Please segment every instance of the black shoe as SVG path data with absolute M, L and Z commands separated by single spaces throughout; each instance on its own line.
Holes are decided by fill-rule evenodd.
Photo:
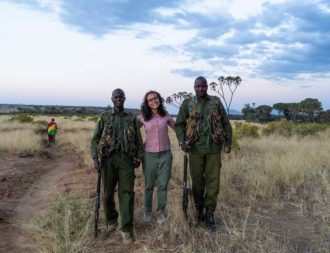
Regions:
M 204 208 L 202 207 L 196 206 L 197 215 L 197 219 L 198 223 L 205 222 L 205 215 Z
M 205 222 L 205 214 L 201 213 L 200 215 L 200 212 L 197 216 L 197 220 L 199 224 L 200 223 Z
M 213 232 L 215 232 L 217 227 L 216 224 L 215 220 L 214 215 L 215 208 L 210 208 L 206 209 L 206 211 L 205 224 L 206 228 Z
M 207 229 L 208 229 L 213 232 L 216 232 L 217 227 L 213 216 L 212 218 L 210 217 L 206 217 L 205 225 Z

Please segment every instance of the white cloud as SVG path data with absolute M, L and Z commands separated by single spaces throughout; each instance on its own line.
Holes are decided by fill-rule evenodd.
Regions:
M 192 40 L 202 29 L 177 29 L 175 24 L 158 23 L 140 24 L 135 23 L 122 29 L 110 32 L 99 38 L 87 34 L 83 34 L 61 22 L 58 16 L 61 10 L 60 1 L 40 0 L 44 8 L 53 10 L 53 12 L 44 12 L 19 5 L 0 2 L 0 56 L 0 102 L 79 105 L 106 105 L 110 103 L 110 95 L 113 88 L 122 87 L 126 93 L 128 107 L 138 107 L 146 91 L 154 88 L 164 96 L 180 91 L 193 91 L 193 79 L 180 76 L 174 70 L 188 68 L 201 71 L 211 81 L 215 81 L 218 75 L 240 75 L 243 81 L 235 96 L 232 108 L 241 109 L 245 103 L 272 104 L 278 102 L 298 102 L 309 96 L 318 98 L 330 108 L 330 103 L 326 97 L 328 77 L 318 79 L 310 75 L 302 74 L 288 85 L 283 85 L 258 78 L 250 79 L 249 74 L 267 59 L 268 55 L 254 52 L 263 45 L 268 54 L 285 53 L 286 49 L 299 49 L 304 45 L 295 41 L 289 47 L 281 46 L 275 41 L 256 42 L 238 45 L 238 54 L 225 58 L 210 51 L 211 59 L 194 58 L 194 52 L 188 50 L 184 47 L 196 42 Z M 169 17 L 184 10 L 220 15 L 228 10 L 235 18 L 242 18 L 259 13 L 263 3 L 284 1 L 220 1 L 185 1 L 182 8 L 177 11 L 169 9 L 158 9 L 159 15 Z M 227 46 L 226 39 L 241 35 L 240 31 L 233 32 L 229 27 L 223 34 L 212 39 L 198 41 L 208 50 L 211 46 Z M 291 29 L 291 24 L 286 23 L 279 27 L 266 29 L 262 25 L 253 32 L 279 36 L 282 28 Z M 305 89 L 301 88 L 299 78 L 310 79 Z M 162 51 L 162 46 L 173 47 L 173 51 Z M 228 47 L 223 47 L 224 52 Z M 188 21 L 182 19 L 183 23 Z

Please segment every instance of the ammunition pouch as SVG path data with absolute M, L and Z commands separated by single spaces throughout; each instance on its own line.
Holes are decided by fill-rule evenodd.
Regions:
M 221 123 L 221 116 L 218 110 L 214 111 L 213 110 L 211 117 L 211 137 L 214 142 L 222 145 L 224 142 L 224 132 Z
M 132 124 L 128 124 L 124 131 L 125 150 L 125 151 L 131 158 L 137 157 L 138 148 L 136 142 L 136 132 L 133 125 Z
M 186 143 L 192 144 L 197 141 L 198 137 L 199 137 L 198 128 L 198 121 L 200 118 L 200 114 L 196 112 L 197 113 L 191 114 L 190 114 L 186 122 L 185 135 L 185 139 Z
M 110 156 L 112 145 L 113 147 L 114 137 L 114 129 L 111 124 L 108 123 L 104 128 L 101 136 L 100 141 L 98 145 L 98 152 L 99 156 L 103 157 L 107 157 Z

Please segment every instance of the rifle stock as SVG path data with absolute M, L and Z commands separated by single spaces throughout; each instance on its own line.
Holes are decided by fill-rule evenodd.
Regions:
M 100 195 L 101 177 L 101 173 L 96 173 L 98 174 L 97 181 L 96 195 L 95 202 L 95 218 L 94 231 L 94 235 L 95 239 L 97 237 L 98 229 L 99 214 L 100 204 Z
M 188 157 L 187 153 L 184 153 L 184 165 L 183 182 L 183 198 L 182 202 L 183 210 L 186 221 L 188 221 L 188 213 L 189 195 L 189 190 L 190 192 L 188 185 Z

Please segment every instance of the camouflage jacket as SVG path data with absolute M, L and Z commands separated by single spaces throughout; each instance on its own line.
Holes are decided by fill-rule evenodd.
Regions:
M 124 112 L 122 116 L 116 114 L 111 112 L 103 112 L 97 121 L 93 136 L 91 142 L 90 151 L 92 158 L 101 157 L 106 157 L 110 156 L 114 152 L 122 152 L 127 154 L 133 158 L 140 158 L 143 153 L 143 143 L 137 118 L 136 116 L 130 113 Z
M 199 103 L 196 96 L 184 100 L 181 106 L 176 120 L 175 129 L 177 137 L 180 143 L 189 143 L 191 146 L 190 152 L 204 154 L 220 152 L 222 147 L 223 143 L 231 143 L 232 135 L 232 128 L 227 114 L 219 98 L 215 96 L 210 96 L 208 95 L 203 105 Z

